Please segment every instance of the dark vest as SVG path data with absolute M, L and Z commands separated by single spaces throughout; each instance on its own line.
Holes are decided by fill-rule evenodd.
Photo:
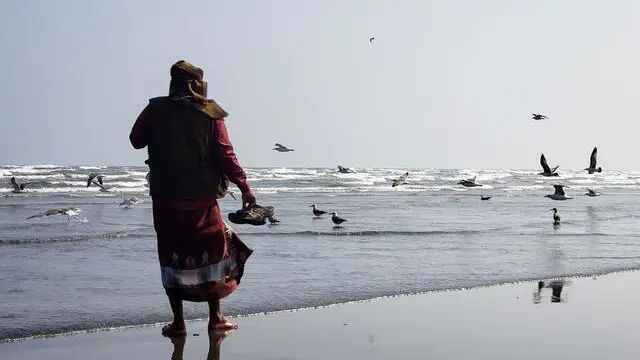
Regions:
M 174 102 L 165 97 L 158 97 L 149 100 L 151 116 L 146 124 L 149 138 L 148 147 L 148 163 L 150 170 L 150 194 L 152 198 L 168 200 L 206 200 L 215 199 L 217 190 L 221 175 L 220 169 L 214 162 L 212 124 L 213 119 L 197 109 Z

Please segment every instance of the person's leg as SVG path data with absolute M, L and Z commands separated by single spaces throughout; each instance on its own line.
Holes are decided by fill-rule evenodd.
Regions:
M 182 300 L 179 298 L 168 294 L 168 296 L 172 312 L 173 312 L 174 318 L 173 322 L 167 325 L 162 328 L 162 333 L 167 336 L 177 336 L 186 334 L 186 326 L 183 313 L 183 307 Z
M 222 315 L 220 303 L 220 299 L 216 297 L 216 299 L 208 301 L 209 306 L 210 316 L 208 327 L 211 330 L 228 330 L 237 329 L 238 326 L 230 322 Z

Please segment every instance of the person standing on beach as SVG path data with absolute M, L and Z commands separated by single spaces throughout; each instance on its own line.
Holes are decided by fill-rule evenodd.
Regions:
M 160 265 L 162 282 L 174 316 L 174 321 L 162 328 L 162 334 L 170 337 L 186 335 L 182 301 L 208 302 L 210 313 L 209 330 L 226 330 L 238 328 L 223 316 L 220 307 L 220 300 L 233 292 L 240 283 L 246 261 L 253 252 L 222 219 L 217 199 L 225 195 L 220 189 L 227 179 L 237 185 L 242 193 L 243 207 L 255 205 L 256 199 L 246 180 L 246 174 L 239 164 L 232 145 L 228 137 L 224 119 L 228 114 L 213 100 L 207 98 L 207 82 L 203 80 L 203 70 L 181 59 L 170 68 L 171 79 L 168 96 L 152 98 L 139 115 L 130 133 L 130 141 L 135 150 L 147 147 L 150 172 L 150 193 L 152 200 L 154 226 L 157 236 L 157 249 Z

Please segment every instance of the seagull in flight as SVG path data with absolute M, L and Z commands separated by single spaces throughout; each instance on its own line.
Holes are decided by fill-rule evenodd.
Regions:
M 97 173 L 94 172 L 89 174 L 87 182 L 87 187 L 90 187 L 91 183 L 92 184 L 98 187 L 99 187 L 101 192 L 109 192 L 109 189 L 105 187 L 103 183 L 103 179 L 104 175 Z
M 43 211 L 37 214 L 27 217 L 27 219 L 38 218 L 55 215 L 66 215 L 69 222 L 72 217 L 76 217 L 82 210 L 76 207 L 71 207 L 69 208 L 55 209 L 51 209 Z
M 465 187 L 473 187 L 482 186 L 481 184 L 477 184 L 476 181 L 476 176 L 472 177 L 474 178 L 460 180 L 460 181 L 457 183 L 462 185 Z
M 563 188 L 568 186 L 560 185 L 553 185 L 555 189 L 555 190 L 554 194 L 546 195 L 544 196 L 554 200 L 560 200 L 558 201 L 572 199 L 571 197 L 567 197 Z
M 280 152 L 287 152 L 296 151 L 293 149 L 291 149 L 279 143 L 275 143 L 275 148 L 271 149 Z
M 397 179 L 394 179 L 392 183 L 392 187 L 394 187 L 402 185 L 407 184 L 407 178 L 409 174 L 409 172 L 406 172 Z
M 370 41 L 371 44 L 375 39 L 374 37 L 370 37 L 369 41 Z
M 543 172 L 539 173 L 539 175 L 548 176 L 546 177 L 554 176 L 558 176 L 558 173 L 555 171 L 558 169 L 559 165 L 553 168 L 550 168 L 548 164 L 544 155 L 545 154 L 541 154 L 540 161 L 541 167 L 543 168 Z
M 23 192 L 24 189 L 27 184 L 28 183 L 18 183 L 15 178 L 16 177 L 11 177 L 10 182 L 13 188 L 13 193 L 19 193 Z
M 343 173 L 356 173 L 351 168 L 342 166 L 343 165 L 338 165 L 338 172 Z
M 584 195 L 592 197 L 595 197 L 600 195 L 601 194 L 591 189 L 587 188 L 587 190 L 588 192 L 584 194 Z
M 548 118 L 548 117 L 544 115 L 541 114 L 537 114 L 533 113 L 532 119 L 537 120 L 549 119 Z
M 590 156 L 590 163 L 589 167 L 583 170 L 587 170 L 589 174 L 593 174 L 595 172 L 602 172 L 602 168 L 600 167 L 596 167 L 597 163 L 597 147 L 594 147 Z

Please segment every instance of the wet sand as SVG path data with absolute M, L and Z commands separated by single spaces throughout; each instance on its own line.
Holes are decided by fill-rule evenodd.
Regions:
M 537 281 L 456 291 L 437 292 L 420 295 L 394 297 L 322 308 L 232 319 L 241 327 L 223 339 L 207 332 L 205 322 L 189 322 L 187 337 L 173 342 L 161 336 L 159 326 L 96 332 L 0 344 L 0 357 L 4 360 L 27 359 L 172 359 L 222 359 L 229 360 L 252 359 L 557 359 L 638 359 L 638 349 L 635 329 L 640 320 L 640 314 L 636 308 L 640 302 L 640 272 L 626 272 L 595 277 L 566 279 L 559 298 L 552 297 L 551 280 L 539 293 Z

